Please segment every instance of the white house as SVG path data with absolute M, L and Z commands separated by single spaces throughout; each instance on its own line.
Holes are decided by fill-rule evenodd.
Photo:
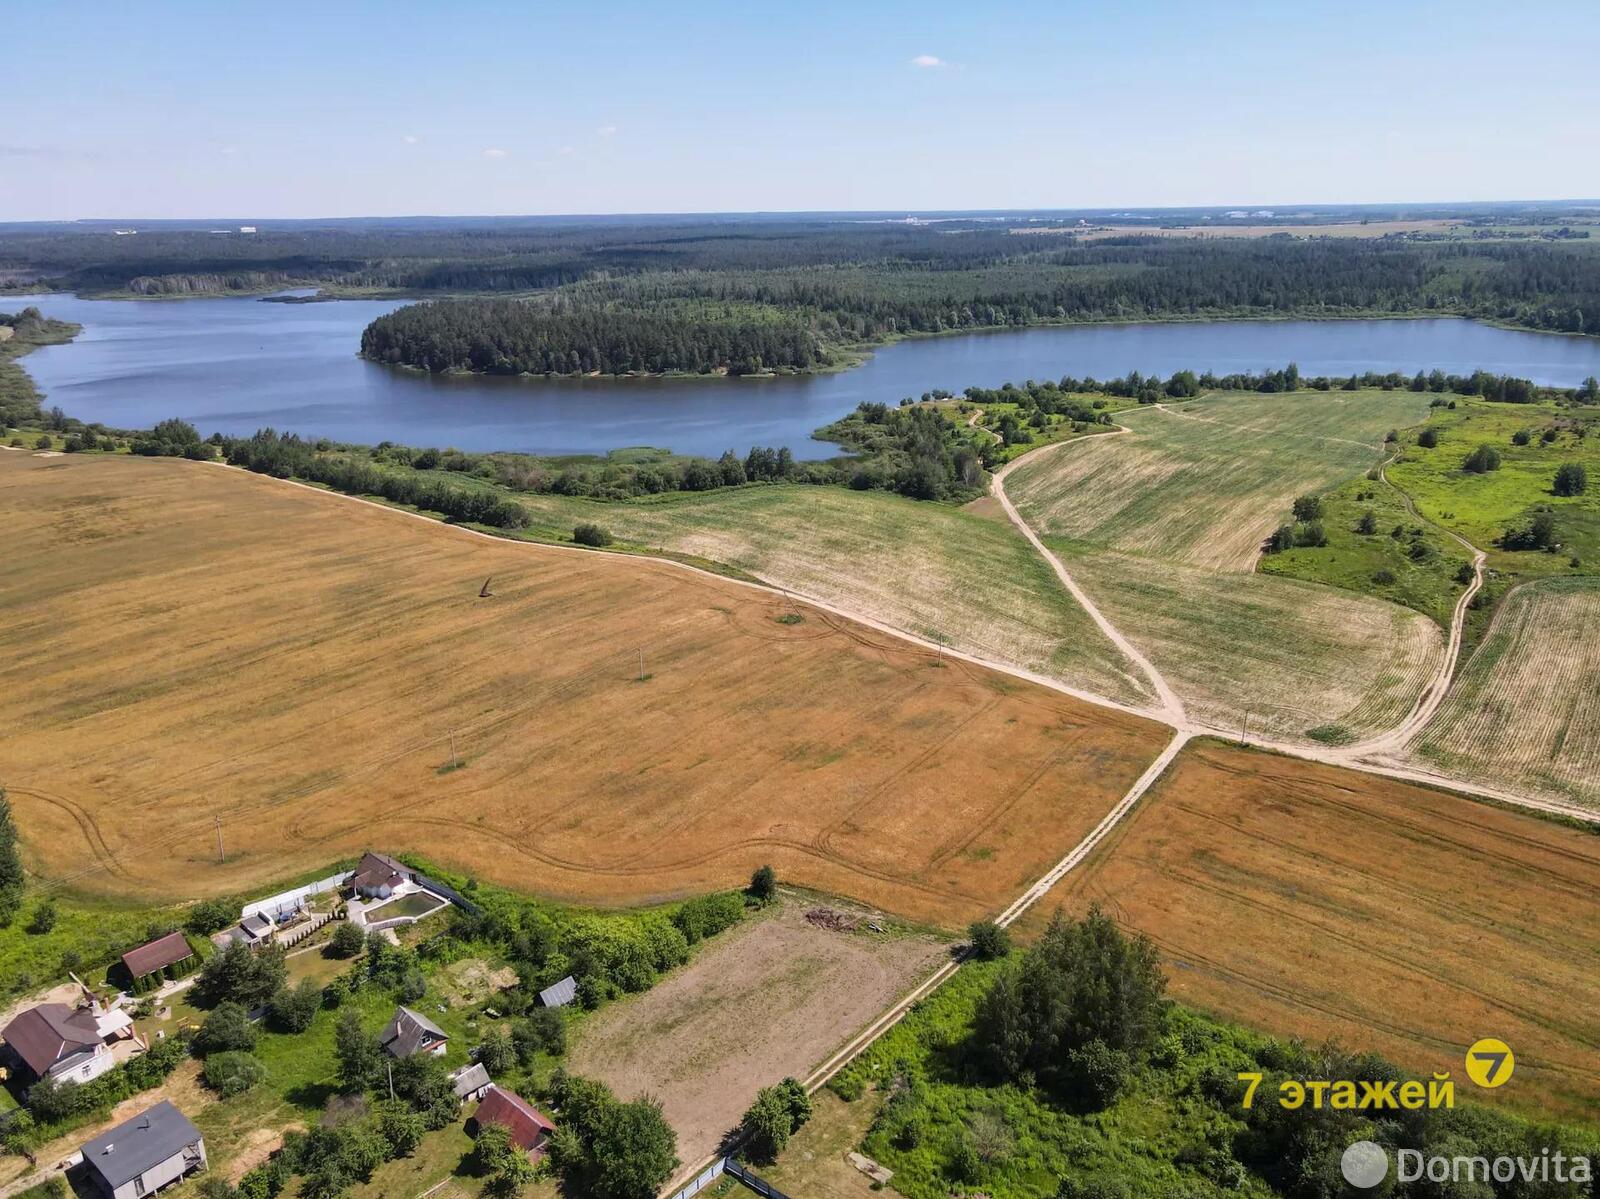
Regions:
M 37 1079 L 51 1078 L 64 1082 L 83 1083 L 109 1071 L 115 1060 L 108 1043 L 133 1036 L 131 1017 L 119 1008 L 103 1008 L 96 1003 L 73 1008 L 61 1003 L 43 1003 L 19 1013 L 0 1033 L 5 1041 Z
M 404 1006 L 399 1006 L 380 1038 L 383 1047 L 393 1058 L 404 1058 L 419 1054 L 442 1056 L 446 1051 L 448 1034 L 424 1016 Z

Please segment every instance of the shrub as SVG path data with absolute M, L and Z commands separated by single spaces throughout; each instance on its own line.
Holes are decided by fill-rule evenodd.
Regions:
M 1381 568 L 1372 575 L 1372 582 L 1381 586 L 1391 586 L 1397 582 L 1397 577 L 1393 571 L 1387 568 Z
M 265 1065 L 250 1053 L 241 1051 L 225 1051 L 212 1054 L 206 1058 L 203 1074 L 206 1084 L 224 1098 L 240 1094 L 264 1080 L 267 1074 Z
M 981 960 L 992 960 L 1006 956 L 1010 951 L 1011 945 L 1008 931 L 992 921 L 978 921 L 969 926 L 969 940 L 973 954 Z
M 1295 543 L 1295 527 L 1291 524 L 1282 524 L 1274 531 L 1268 542 L 1268 552 L 1278 553 L 1291 549 Z
M 573 540 L 576 544 L 592 547 L 603 547 L 611 545 L 614 539 L 610 531 L 599 525 L 591 523 L 581 523 L 575 526 L 573 533 Z
M 519 1063 L 525 1066 L 530 1065 L 536 1054 L 541 1051 L 552 1056 L 563 1056 L 567 1046 L 565 1021 L 558 1009 L 540 1007 L 532 1010 L 526 1019 L 519 1022 L 512 1027 L 512 1047 Z
M 1531 434 L 1529 430 L 1523 429 L 1513 433 L 1511 440 L 1513 445 L 1520 446 L 1526 446 L 1530 444 L 1531 438 Z
M 197 902 L 190 910 L 185 923 L 187 930 L 198 936 L 207 936 L 226 927 L 234 921 L 236 909 L 226 901 L 218 899 Z
M 269 1016 L 275 1029 L 285 1033 L 300 1033 L 309 1028 L 323 1003 L 322 991 L 313 980 L 307 978 L 300 981 L 294 988 L 284 987 L 275 993 L 269 1004 Z
M 1468 472 L 1481 474 L 1498 470 L 1501 465 L 1501 456 L 1494 447 L 1487 445 L 1480 445 L 1463 460 L 1462 469 Z
M 504 1033 L 491 1029 L 484 1036 L 473 1055 L 492 1077 L 499 1077 L 509 1070 L 516 1058 L 512 1043 Z
M 1314 495 L 1307 495 L 1296 498 L 1293 503 L 1293 514 L 1296 522 L 1307 522 L 1319 519 L 1323 514 L 1324 507 L 1321 497 Z
M 742 1117 L 740 1126 L 750 1157 L 759 1162 L 771 1162 L 783 1151 L 793 1130 L 793 1124 L 788 1105 L 776 1087 L 766 1087 L 759 1091 L 755 1101 Z
M 1322 547 L 1328 545 L 1328 537 L 1324 526 L 1321 521 L 1314 520 L 1298 527 L 1295 536 L 1295 541 L 1298 546 L 1309 547 Z
M 740 921 L 744 917 L 745 905 L 742 896 L 735 892 L 722 892 L 685 901 L 673 915 L 672 920 L 683 934 L 688 944 L 692 945 L 703 939 L 714 935 Z
M 1356 526 L 1356 531 L 1363 535 L 1374 535 L 1377 531 L 1377 518 L 1373 511 L 1369 510 L 1363 513 Z
M 46 934 L 53 930 L 57 922 L 58 912 L 55 904 L 52 899 L 47 898 L 38 905 L 27 927 L 27 931 L 31 934 L 38 935 Z
M 1432 428 L 1424 428 L 1417 436 L 1417 445 L 1421 448 L 1431 449 L 1436 447 L 1439 439 L 1437 431 Z
M 1563 497 L 1572 497 L 1584 494 L 1587 486 L 1587 474 L 1585 466 L 1578 463 L 1565 463 L 1558 468 L 1554 477 L 1552 490 L 1555 495 Z
M 326 947 L 327 956 L 345 959 L 352 958 L 361 952 L 365 945 L 366 937 L 363 929 L 345 920 L 337 924 Z
M 259 1032 L 249 1018 L 246 1009 L 237 1002 L 225 1001 L 216 1006 L 209 1014 L 194 1040 L 193 1049 L 197 1056 L 206 1057 L 214 1053 L 233 1051 L 249 1051 L 255 1047 Z
M 754 871 L 749 885 L 748 893 L 759 902 L 766 903 L 774 897 L 777 880 L 772 866 L 764 864 Z

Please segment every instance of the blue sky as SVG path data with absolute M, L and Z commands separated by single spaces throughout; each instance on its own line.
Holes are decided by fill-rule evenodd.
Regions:
M 1600 196 L 1599 4 L 1594 0 L 1407 2 L 1070 2 L 1022 4 L 694 2 L 564 4 L 323 0 L 264 4 L 66 1 L 7 5 L 0 69 L 0 220 L 112 217 L 391 215 L 1332 203 Z

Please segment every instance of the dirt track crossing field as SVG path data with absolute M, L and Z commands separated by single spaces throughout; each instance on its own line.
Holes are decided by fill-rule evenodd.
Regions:
M 1600 839 L 1590 833 L 1418 786 L 1262 753 L 1194 744 L 1087 863 L 1023 920 L 1024 929 L 1037 929 L 1058 903 L 1076 911 L 1097 900 L 1124 924 L 1151 934 L 1166 959 L 1173 997 L 1266 1030 L 1376 1050 L 1418 1074 L 1450 1069 L 1463 1087 L 1462 1053 L 1479 1036 L 1502 1037 L 1517 1052 L 1517 1078 L 1492 1097 L 1523 1107 L 1576 1115 L 1600 1093 L 1600 1027 L 1594 1019 L 1593 980 L 1600 975 Z
M 35 870 L 66 886 L 168 898 L 249 889 L 375 845 L 423 852 L 488 879 L 579 902 L 630 903 L 732 884 L 769 859 L 784 877 L 950 926 L 1002 908 L 1098 821 L 1168 740 L 1164 728 L 925 651 L 802 605 L 803 623 L 782 625 L 783 600 L 658 564 L 490 541 L 243 473 L 161 459 L 0 457 L 0 517 L 9 531 L 0 648 L 0 763 Z M 216 865 L 212 822 L 223 815 L 228 863 Z M 477 598 L 492 575 L 494 598 Z

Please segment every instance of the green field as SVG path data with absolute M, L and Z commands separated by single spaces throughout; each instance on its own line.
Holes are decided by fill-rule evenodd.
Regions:
M 1117 417 L 1129 432 L 1051 451 L 1016 468 L 1007 488 L 1023 517 L 1040 533 L 1214 569 L 1249 570 L 1264 539 L 1287 518 L 1294 497 L 1327 489 L 1366 471 L 1379 461 L 1386 432 L 1418 423 L 1426 416 L 1428 396 L 1409 392 L 1364 391 L 1223 393 L 1176 405 L 1128 411 Z
M 1438 666 L 1444 645 L 1437 626 L 1420 614 L 1392 604 L 1311 584 L 1253 574 L 1210 571 L 1186 565 L 1051 541 L 1070 571 L 1130 640 L 1154 662 L 1194 716 L 1230 733 L 1241 728 L 1258 735 L 1341 743 L 1385 729 L 1405 717 Z
M 1435 408 L 1427 424 L 1439 436 L 1436 448 L 1422 448 L 1410 437 L 1402 456 L 1388 470 L 1388 479 L 1411 496 L 1423 516 L 1455 532 L 1489 554 L 1489 567 L 1502 574 L 1522 578 L 1600 571 L 1600 411 L 1552 404 L 1505 404 L 1462 398 L 1455 409 Z M 1496 547 L 1505 532 L 1526 522 L 1538 506 L 1548 506 L 1555 516 L 1560 552 L 1510 551 Z M 1550 492 L 1555 471 L 1564 462 L 1583 463 L 1591 481 L 1586 493 L 1577 497 L 1557 497 Z M 1480 475 L 1461 470 L 1463 459 L 1479 445 L 1490 445 L 1500 454 L 1500 468 Z M 1529 444 L 1518 447 L 1512 439 L 1520 431 L 1529 432 Z M 1553 440 L 1544 441 L 1545 430 L 1554 430 Z
M 1467 550 L 1437 527 L 1410 514 L 1401 493 L 1387 483 L 1364 476 L 1322 494 L 1328 545 L 1296 547 L 1262 556 L 1258 569 L 1264 574 L 1326 584 L 1377 597 L 1418 610 L 1448 628 L 1456 602 L 1470 578 L 1472 558 Z M 1367 512 L 1373 515 L 1376 533 L 1361 533 L 1360 525 Z
M 1600 807 L 1600 578 L 1535 580 L 1507 593 L 1478 649 L 1458 674 L 1442 706 L 1409 748 L 1423 765 L 1467 780 L 1491 778 L 1533 793 Z

